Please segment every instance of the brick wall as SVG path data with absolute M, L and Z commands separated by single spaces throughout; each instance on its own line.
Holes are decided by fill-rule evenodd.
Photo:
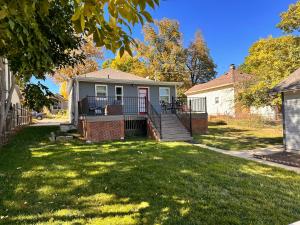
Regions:
M 158 135 L 160 134 L 156 133 L 152 123 L 148 118 L 147 120 L 147 134 L 148 138 L 155 140 L 159 140 L 160 138 Z
M 92 120 L 90 121 L 86 119 L 82 119 L 78 124 L 81 124 L 81 129 L 81 133 L 84 138 L 89 141 L 96 142 L 118 140 L 124 139 L 125 135 L 124 119 L 120 119 L 118 120 L 114 119 L 109 121 L 110 120 L 97 120 L 99 121 Z
M 208 130 L 208 115 L 205 113 L 198 114 L 196 113 L 192 113 L 192 133 L 195 134 L 203 134 L 207 132 Z M 180 116 L 180 120 L 185 127 L 189 130 L 190 128 L 190 123 L 189 114 L 181 114 Z

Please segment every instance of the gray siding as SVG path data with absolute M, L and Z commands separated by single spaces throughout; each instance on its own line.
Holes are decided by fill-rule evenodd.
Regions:
M 286 148 L 289 150 L 295 150 L 299 151 L 300 149 L 300 91 L 296 91 L 298 92 L 288 92 L 284 93 L 284 102 L 285 124 L 285 134 L 286 138 L 285 142 L 286 144 Z
M 87 96 L 95 96 L 95 85 L 98 84 L 107 85 L 108 87 L 108 96 L 114 97 L 115 95 L 115 86 L 123 86 L 123 92 L 124 97 L 138 97 L 138 87 L 148 87 L 149 89 L 149 97 L 150 101 L 159 113 L 160 112 L 159 97 L 159 87 L 169 87 L 170 89 L 170 96 L 171 98 L 176 96 L 176 92 L 175 87 L 174 85 L 170 86 L 164 86 L 144 85 L 139 85 L 117 84 L 96 83 L 88 82 L 79 82 L 79 101 Z

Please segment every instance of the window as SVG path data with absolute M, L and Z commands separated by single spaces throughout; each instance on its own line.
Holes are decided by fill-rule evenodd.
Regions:
M 95 85 L 95 94 L 97 97 L 106 98 L 107 96 L 107 85 Z
M 121 102 L 123 105 L 123 86 L 115 86 L 115 98 L 116 100 Z
M 159 90 L 159 101 L 161 102 L 170 103 L 170 88 L 166 87 L 160 87 Z
M 219 102 L 219 97 L 215 97 L 215 104 L 218 104 Z

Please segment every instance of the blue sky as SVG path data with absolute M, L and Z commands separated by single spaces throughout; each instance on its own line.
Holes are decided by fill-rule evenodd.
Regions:
M 180 29 L 183 35 L 185 47 L 192 41 L 196 30 L 200 29 L 206 41 L 217 67 L 218 76 L 226 71 L 232 62 L 237 65 L 241 64 L 247 54 L 249 47 L 258 39 L 267 37 L 271 35 L 275 37 L 283 34 L 276 26 L 280 19 L 279 14 L 287 9 L 289 4 L 297 2 L 294 0 L 253 0 L 249 1 L 243 0 L 162 0 L 158 8 L 152 12 L 153 18 L 157 19 L 161 19 L 165 17 L 172 19 L 176 19 L 180 25 Z M 143 39 L 141 26 L 137 25 L 132 32 L 135 38 Z M 58 92 L 58 86 L 48 79 L 44 83 L 54 92 Z

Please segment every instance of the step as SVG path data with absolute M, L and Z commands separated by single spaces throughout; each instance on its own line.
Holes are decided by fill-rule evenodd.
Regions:
M 162 137 L 164 138 L 160 140 L 163 142 L 169 142 L 184 141 L 191 141 L 194 139 L 192 137 L 188 138 L 180 138 L 182 139 L 178 138 L 166 138 Z
M 181 135 L 177 134 L 163 134 L 163 137 L 166 138 L 190 138 L 191 136 L 187 134 L 186 135 L 182 134 Z

